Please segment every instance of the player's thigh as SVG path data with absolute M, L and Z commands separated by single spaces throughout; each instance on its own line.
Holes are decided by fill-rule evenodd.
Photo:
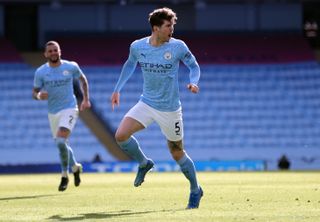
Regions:
M 119 141 L 125 140 L 129 138 L 130 136 L 136 132 L 145 128 L 144 125 L 143 125 L 138 121 L 137 120 L 130 117 L 125 116 L 122 120 L 117 130 L 116 135 L 116 139 Z
M 153 122 L 150 111 L 147 105 L 142 102 L 138 102 L 134 107 L 132 107 L 124 117 L 121 122 L 117 130 L 116 135 L 116 139 L 119 141 L 125 140 L 129 138 L 130 136 L 136 132 L 145 128 Z
M 183 126 L 182 112 L 181 107 L 179 110 L 172 112 L 161 112 L 159 111 L 156 117 L 154 117 L 156 122 L 157 122 L 160 127 L 163 134 L 164 134 L 168 141 L 181 141 L 183 138 L 184 133 Z
M 74 108 L 70 109 L 66 109 L 59 112 L 59 121 L 57 135 L 63 137 L 68 137 L 74 128 L 78 118 L 79 114 L 79 113 L 78 109 Z
M 49 113 L 48 116 L 49 123 L 53 139 L 54 137 L 55 139 L 58 131 L 59 125 L 59 114 L 57 113 L 58 114 L 53 114 Z
M 154 109 L 149 106 L 143 102 L 139 101 L 139 102 L 129 110 L 126 114 L 124 118 L 125 119 L 128 117 L 137 121 L 146 128 L 154 121 L 153 118 L 153 113 L 152 113 Z

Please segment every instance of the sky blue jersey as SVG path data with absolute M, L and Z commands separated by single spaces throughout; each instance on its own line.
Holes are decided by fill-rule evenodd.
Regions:
M 73 89 L 73 79 L 78 79 L 83 73 L 76 62 L 72 62 L 65 60 L 61 60 L 61 65 L 58 67 L 50 67 L 48 63 L 46 63 L 41 66 L 36 70 L 34 78 L 34 88 L 39 88 L 48 92 L 48 112 L 54 114 L 64 109 L 73 108 L 77 107 L 77 104 Z
M 190 83 L 197 85 L 200 77 L 200 68 L 195 58 L 183 41 L 174 38 L 170 38 L 169 42 L 167 42 L 158 47 L 154 47 L 149 43 L 150 37 L 146 37 L 135 41 L 131 44 L 129 56 L 122 68 L 120 76 L 114 90 L 115 92 L 119 92 L 133 73 L 138 63 L 141 68 L 144 80 L 143 87 L 143 91 L 140 100 L 152 107 L 158 110 L 167 112 L 176 111 L 181 105 L 179 95 L 178 72 L 180 61 L 181 61 L 190 69 Z

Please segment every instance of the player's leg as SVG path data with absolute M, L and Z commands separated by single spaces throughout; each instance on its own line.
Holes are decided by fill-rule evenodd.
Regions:
M 59 191 L 63 191 L 67 188 L 68 182 L 68 152 L 65 151 L 67 150 L 63 148 L 65 142 L 65 138 L 58 138 L 57 135 L 58 130 L 59 132 L 59 127 L 60 113 L 54 114 L 50 114 L 49 112 L 48 117 L 50 126 L 53 138 L 54 138 L 56 144 L 59 151 L 60 162 L 61 168 L 61 180 L 58 189 Z
M 168 146 L 170 150 L 170 152 L 173 158 L 178 164 L 179 165 L 182 172 L 189 181 L 190 185 L 190 192 L 189 201 L 187 207 L 189 209 L 198 208 L 200 203 L 200 200 L 203 195 L 203 192 L 201 187 L 199 186 L 196 175 L 196 170 L 194 164 L 192 160 L 183 149 L 183 144 L 182 140 L 178 141 L 169 141 L 168 139 Z
M 63 192 L 67 187 L 69 181 L 68 177 L 69 165 L 72 166 L 72 169 L 75 176 L 75 184 L 77 187 L 80 183 L 80 173 L 82 170 L 81 164 L 77 163 L 74 156 L 72 149 L 68 144 L 67 141 L 74 126 L 78 115 L 78 109 L 67 109 L 60 112 L 56 114 L 49 114 L 49 120 L 52 133 L 59 151 L 59 155 L 60 159 L 62 174 L 61 181 L 58 190 Z
M 64 144 L 68 151 L 69 161 L 68 166 L 71 167 L 73 175 L 74 175 L 74 184 L 75 186 L 79 186 L 81 182 L 80 175 L 81 172 L 82 174 L 82 165 L 76 161 L 76 159 L 73 151 L 71 147 L 68 143 L 68 139 L 70 136 L 74 128 L 77 121 L 79 112 L 78 109 L 73 108 L 75 109 L 67 109 L 62 111 L 61 116 L 59 123 L 59 130 L 64 128 L 68 129 L 68 133 L 64 133 L 63 131 L 58 131 L 57 136 L 57 137 L 61 137 L 66 138 L 66 140 L 65 144 Z
M 182 113 L 180 109 L 174 112 L 160 112 L 156 119 L 157 123 L 158 123 L 161 129 L 163 134 L 167 137 L 167 143 L 171 154 L 173 158 L 178 164 L 182 172 L 189 181 L 190 185 L 190 191 L 189 202 L 187 208 L 198 208 L 199 206 L 200 200 L 203 194 L 202 190 L 198 183 L 196 175 L 196 170 L 193 162 L 191 158 L 187 154 L 184 150 L 183 145 L 183 126 Z
M 69 151 L 67 145 L 67 139 L 70 133 L 70 132 L 67 128 L 63 127 L 59 127 L 56 137 L 55 141 L 59 151 L 60 163 L 61 163 L 62 175 L 60 184 L 58 188 L 59 191 L 63 191 L 67 189 L 68 184 L 69 180 L 68 178 L 69 164 Z
M 123 151 L 139 163 L 139 167 L 138 172 L 136 178 L 134 182 L 134 186 L 140 186 L 143 181 L 144 181 L 145 175 L 148 171 L 152 169 L 154 164 L 152 160 L 147 158 L 141 149 L 139 143 L 133 135 L 134 133 L 143 129 L 153 121 L 148 117 L 148 113 L 146 113 L 143 106 L 145 105 L 139 102 L 131 109 L 129 111 L 125 116 L 121 122 L 115 134 L 115 138 L 117 142 Z
M 119 145 L 123 151 L 125 151 L 128 155 L 134 159 L 140 164 L 144 164 L 147 162 L 146 157 L 140 148 L 139 144 L 135 137 L 131 136 L 136 132 L 142 129 L 144 129 L 144 126 L 136 120 L 131 118 L 132 117 L 124 117 L 124 118 L 121 122 L 116 132 L 115 137 L 116 140 Z
M 74 156 L 72 148 L 67 144 L 68 149 L 69 153 L 69 167 L 70 165 L 74 176 L 74 184 L 75 186 L 79 186 L 81 182 L 80 175 L 82 173 L 83 169 L 82 165 L 76 161 L 75 156 Z
M 70 165 L 74 176 L 74 184 L 75 186 L 79 186 L 81 182 L 80 175 L 81 172 L 82 174 L 82 165 L 76 161 L 72 148 L 68 145 L 67 140 L 68 136 L 64 135 L 64 131 L 68 131 L 68 133 L 65 133 L 70 135 L 70 131 L 68 129 L 61 127 L 58 132 L 58 137 L 56 138 L 56 142 L 59 149 L 59 154 L 61 162 L 62 172 L 62 177 L 68 178 L 69 168 Z M 61 186 L 59 190 L 63 191 L 67 188 L 67 184 Z
M 170 152 L 174 160 L 177 162 L 186 178 L 190 181 L 190 190 L 192 193 L 196 193 L 199 191 L 199 187 L 196 176 L 196 172 L 194 164 L 190 157 L 187 154 L 183 149 L 182 140 L 178 141 L 167 141 Z

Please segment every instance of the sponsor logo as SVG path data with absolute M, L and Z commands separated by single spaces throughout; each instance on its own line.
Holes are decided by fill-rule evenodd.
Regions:
M 69 84 L 70 84 L 70 83 L 72 79 L 73 78 L 67 78 L 69 79 L 57 80 L 52 80 L 46 81 L 43 83 L 47 86 L 52 87 L 58 87 L 63 86 Z
M 172 67 L 172 64 L 163 64 L 149 63 L 139 62 L 139 63 L 141 67 L 145 72 L 154 73 L 166 73 L 170 71 Z
M 148 68 L 163 69 L 170 69 L 172 68 L 172 64 L 161 64 L 149 63 L 139 62 L 140 66 L 143 68 Z

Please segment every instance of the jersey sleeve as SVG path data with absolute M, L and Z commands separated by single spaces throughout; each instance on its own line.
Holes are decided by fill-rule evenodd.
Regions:
M 121 71 L 120 76 L 116 85 L 114 89 L 114 92 L 120 92 L 123 87 L 128 80 L 132 75 L 136 67 L 137 63 L 137 59 L 136 52 L 135 48 L 133 44 L 131 44 L 130 49 L 129 55 L 127 60 L 124 64 Z
M 82 74 L 83 76 L 83 72 L 79 66 L 76 62 L 71 62 L 72 66 L 73 64 L 73 69 L 72 69 L 73 71 L 72 76 L 73 74 L 73 78 L 78 79 Z
M 40 90 L 43 86 L 43 78 L 42 80 L 41 75 L 39 70 L 40 69 L 36 70 L 34 77 L 34 81 L 33 86 L 35 88 L 40 88 Z
M 196 60 L 196 59 L 187 46 L 182 40 L 181 42 L 181 48 L 180 46 L 181 52 L 181 61 L 187 66 L 190 71 L 189 76 L 191 85 L 192 84 L 193 84 L 197 85 L 199 81 L 200 77 L 200 69 L 199 65 Z

